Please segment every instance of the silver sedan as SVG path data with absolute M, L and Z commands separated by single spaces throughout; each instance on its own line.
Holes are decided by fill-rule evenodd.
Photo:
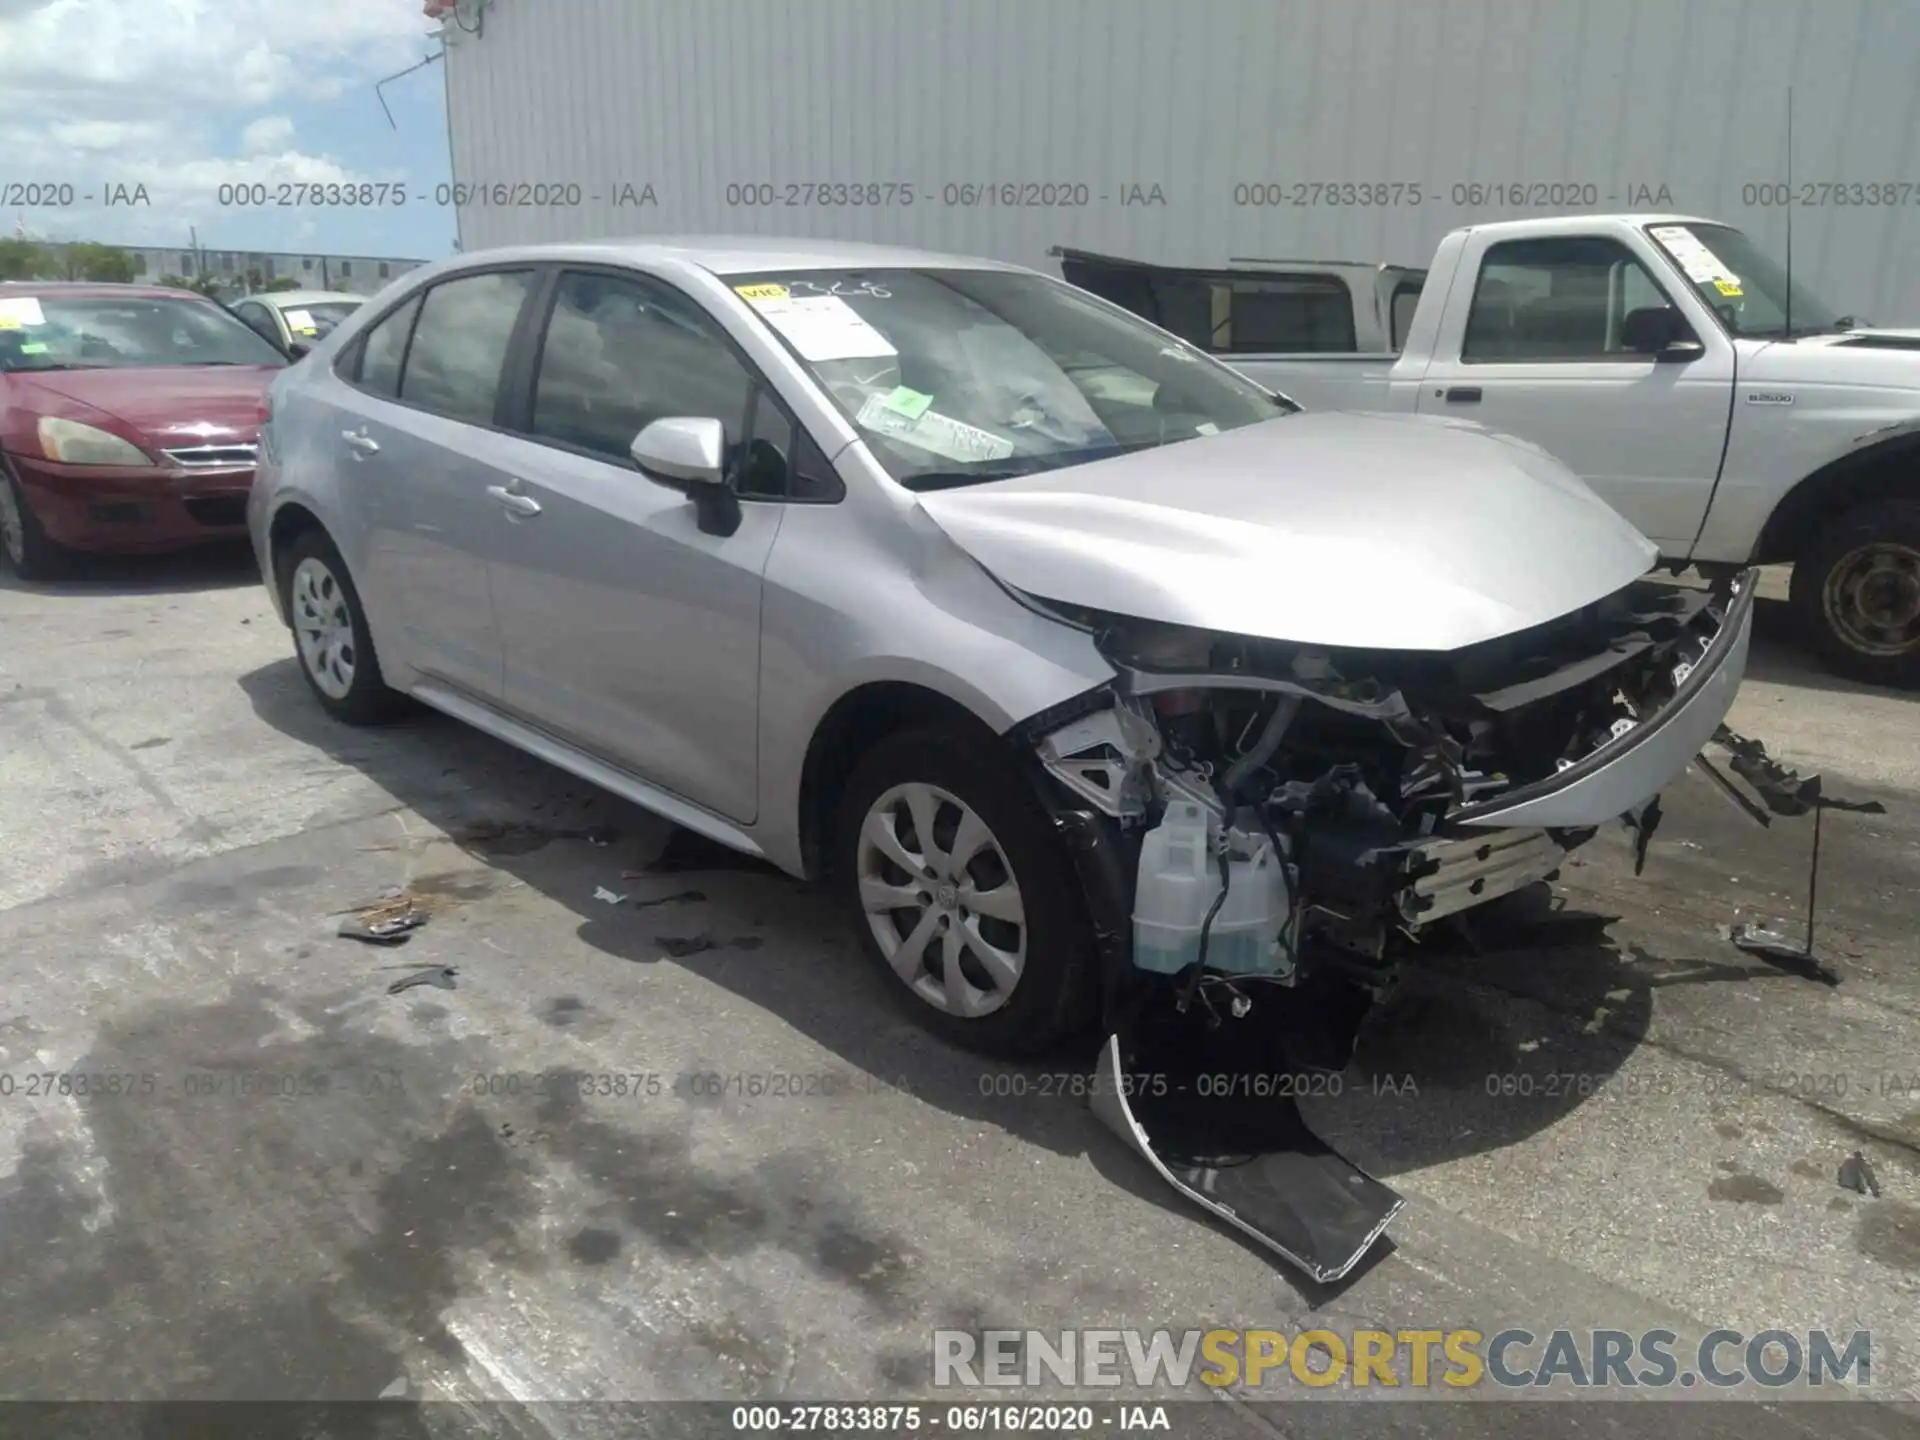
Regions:
M 1708 593 L 1646 584 L 1656 550 L 1544 451 L 1454 421 L 1305 413 L 1149 322 L 1047 275 L 982 260 L 839 243 L 691 240 L 499 249 L 423 268 L 345 320 L 275 382 L 249 514 L 255 546 L 317 703 L 349 724 L 380 720 L 405 696 L 448 713 L 719 842 L 838 887 L 863 943 L 926 1025 L 983 1051 L 1032 1054 L 1136 994 L 1244 996 L 1252 979 L 1298 983 L 1322 952 L 1383 973 L 1428 925 L 1546 878 L 1604 821 L 1652 819 L 1652 800 L 1720 726 L 1746 666 L 1752 577 Z

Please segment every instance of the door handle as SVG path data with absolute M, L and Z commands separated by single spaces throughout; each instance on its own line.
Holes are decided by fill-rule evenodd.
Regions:
M 1444 399 L 1450 403 L 1479 403 L 1482 399 L 1482 387 L 1448 387 L 1444 393 Z
M 348 446 L 363 455 L 377 454 L 380 448 L 377 442 L 363 432 L 345 431 L 342 437 Z
M 513 513 L 523 516 L 531 516 L 539 514 L 542 508 L 535 499 L 507 486 L 488 486 L 487 493 Z

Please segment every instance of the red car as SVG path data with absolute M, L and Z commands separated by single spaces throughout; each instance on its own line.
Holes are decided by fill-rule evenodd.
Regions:
M 131 552 L 173 550 L 246 534 L 245 513 L 268 384 L 291 360 L 221 305 L 188 292 L 158 287 L 76 283 L 0 282 L 0 548 L 22 579 L 55 575 L 75 552 Z

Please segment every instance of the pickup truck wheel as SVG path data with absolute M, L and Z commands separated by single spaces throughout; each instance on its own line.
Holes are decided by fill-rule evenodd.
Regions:
M 941 726 L 898 733 L 879 742 L 855 767 L 842 797 L 832 880 L 868 954 L 884 970 L 890 989 L 920 1025 L 966 1049 L 1007 1058 L 1033 1057 L 1054 1047 L 1076 1028 L 1089 992 L 1091 953 L 1070 863 L 1039 805 L 1012 767 L 983 746 L 984 737 Z
M 309 530 L 295 539 L 282 564 L 285 605 L 303 678 L 324 709 L 337 719 L 352 725 L 372 725 L 392 719 L 404 709 L 403 696 L 386 686 L 359 595 L 335 546 L 319 530 Z
M 1830 670 L 1863 682 L 1896 687 L 1920 687 L 1920 501 L 1893 501 L 1848 511 L 1826 528 L 1794 565 L 1790 600 L 1804 630 Z

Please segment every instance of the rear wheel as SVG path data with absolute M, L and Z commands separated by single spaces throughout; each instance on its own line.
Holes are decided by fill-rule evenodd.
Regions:
M 284 598 L 302 674 L 321 705 L 332 715 L 348 724 L 374 724 L 393 718 L 403 707 L 403 698 L 385 684 L 360 599 L 337 550 L 323 533 L 311 529 L 294 540 L 284 560 Z
M 1069 863 L 1035 797 L 987 736 L 944 726 L 899 733 L 880 742 L 856 766 L 845 791 L 839 821 L 833 878 L 868 953 L 890 977 L 894 993 L 920 1024 L 967 1049 L 1013 1058 L 1037 1055 L 1059 1043 L 1079 1025 L 1089 997 L 1091 950 Z
M 0 546 L 14 572 L 23 580 L 38 581 L 56 578 L 69 569 L 72 553 L 49 539 L 15 480 L 0 465 Z
M 1851 510 L 1829 524 L 1795 562 L 1791 588 L 1792 606 L 1809 640 L 1831 671 L 1868 683 L 1901 687 L 1920 687 L 1920 501 L 1891 501 Z

